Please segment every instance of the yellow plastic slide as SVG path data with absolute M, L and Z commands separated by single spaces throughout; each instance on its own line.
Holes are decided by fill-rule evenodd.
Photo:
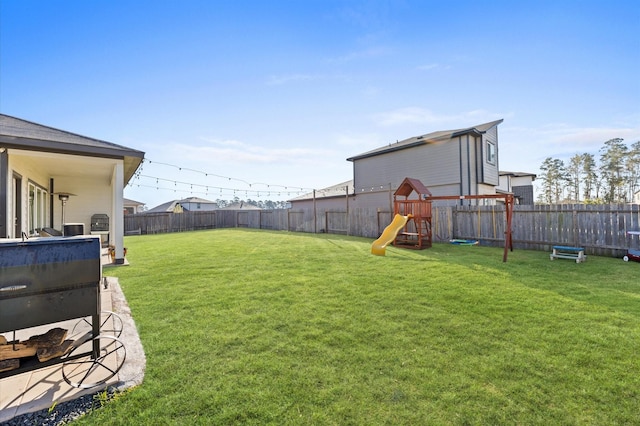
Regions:
M 404 216 L 396 214 L 393 220 L 384 230 L 382 234 L 378 239 L 373 242 L 371 249 L 372 254 L 380 256 L 384 256 L 386 252 L 386 246 L 394 241 L 396 237 L 398 232 L 404 227 L 407 222 L 412 216 L 411 214 Z

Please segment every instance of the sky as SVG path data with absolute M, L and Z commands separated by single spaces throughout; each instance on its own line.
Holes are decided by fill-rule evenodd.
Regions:
M 596 154 L 606 140 L 621 137 L 628 145 L 640 140 L 640 4 L 637 0 L 576 1 L 287 0 L 92 0 L 0 0 L 0 113 L 145 151 L 145 162 L 123 194 L 152 208 L 164 202 L 193 196 L 209 199 L 283 200 L 352 179 L 354 166 L 346 158 L 407 138 L 436 131 L 464 128 L 499 119 L 499 169 L 535 173 L 547 156 L 564 160 L 585 152 Z

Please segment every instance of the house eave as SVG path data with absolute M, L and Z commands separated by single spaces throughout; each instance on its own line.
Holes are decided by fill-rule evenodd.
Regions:
M 51 141 L 4 135 L 0 135 L 0 146 L 6 149 L 16 149 L 24 151 L 46 152 L 50 153 L 101 158 L 121 159 L 124 163 L 124 180 L 126 185 L 138 169 L 144 158 L 144 152 L 135 150 L 93 146 L 86 146 L 61 142 Z
M 429 141 L 420 140 L 415 142 L 407 144 L 399 145 L 395 144 L 388 147 L 384 149 L 366 153 L 352 157 L 347 158 L 347 161 L 351 161 L 351 162 L 362 159 L 376 156 L 398 151 L 415 147 L 423 145 Z
M 427 134 L 406 139 L 387 146 L 379 148 L 351 157 L 346 160 L 352 162 L 363 159 L 386 154 L 423 145 L 451 140 L 460 136 L 469 134 L 475 136 L 481 136 L 490 129 L 502 123 L 502 119 L 468 128 L 461 129 L 440 131 Z
M 123 158 L 127 156 L 142 158 L 144 157 L 144 152 L 128 149 L 122 149 L 71 144 L 62 142 L 48 141 L 36 139 L 12 137 L 13 136 L 0 135 L 0 144 L 6 148 L 24 149 L 73 155 L 80 155 L 95 156 L 113 158 Z
M 451 136 L 453 138 L 469 134 L 475 136 L 481 136 L 481 135 L 486 132 L 482 132 L 474 128 L 470 129 L 466 129 L 462 131 L 452 133 Z

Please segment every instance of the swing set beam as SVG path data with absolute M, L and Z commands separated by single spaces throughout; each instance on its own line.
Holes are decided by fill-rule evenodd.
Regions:
M 513 214 L 514 196 L 511 192 L 504 194 L 469 195 L 455 196 L 430 196 L 424 197 L 425 201 L 454 200 L 467 200 L 490 199 L 503 199 L 505 204 L 506 225 L 505 234 L 505 240 L 503 258 L 503 262 L 507 262 L 508 250 L 513 251 L 512 234 L 512 224 Z

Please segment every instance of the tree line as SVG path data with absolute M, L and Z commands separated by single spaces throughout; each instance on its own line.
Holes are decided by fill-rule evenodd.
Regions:
M 599 150 L 599 159 L 592 153 L 576 154 L 570 158 L 567 164 L 562 160 L 555 158 L 547 157 L 540 167 L 541 173 L 538 177 L 541 188 L 538 194 L 538 202 L 551 204 L 570 203 L 604 204 L 609 203 L 626 203 L 633 202 L 635 194 L 640 190 L 640 140 L 628 146 L 621 137 L 607 140 Z

